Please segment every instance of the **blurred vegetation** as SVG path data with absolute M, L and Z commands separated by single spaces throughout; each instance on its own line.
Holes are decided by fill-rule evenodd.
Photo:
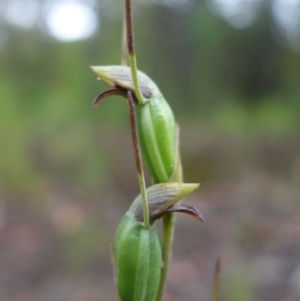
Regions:
M 101 158 L 101 147 L 96 147 L 97 127 L 123 125 L 127 117 L 126 106 L 111 100 L 95 113 L 89 109 L 91 101 L 104 87 L 96 82 L 88 68 L 91 64 L 118 64 L 120 55 L 120 39 L 122 19 L 120 10 L 110 14 L 100 10 L 103 29 L 90 40 L 64 44 L 56 42 L 36 30 L 24 31 L 8 28 L 8 42 L 1 52 L 0 94 L 1 150 L 1 192 L 18 198 L 42 193 L 53 185 L 60 183 L 66 188 L 70 182 L 86 193 L 94 193 L 98 191 L 102 171 L 107 167 Z M 136 22 L 136 38 L 139 67 L 155 79 L 172 106 L 179 120 L 222 130 L 261 134 L 265 132 L 277 135 L 291 133 L 298 129 L 300 121 L 300 91 L 299 78 L 300 62 L 299 55 L 276 44 L 272 36 L 272 21 L 267 8 L 261 10 L 255 23 L 247 29 L 235 30 L 223 20 L 212 14 L 204 3 L 199 0 L 186 10 L 175 10 L 159 5 L 137 5 Z
M 57 227 L 62 233 L 62 243 L 55 247 L 66 267 L 73 271 L 95 266 L 97 252 L 108 246 L 112 228 L 105 234 L 92 230 L 116 217 L 130 202 L 121 205 L 116 213 L 111 213 L 113 204 L 125 196 L 133 196 L 137 193 L 130 190 L 136 184 L 133 163 L 130 176 L 122 172 L 127 160 L 132 160 L 127 151 L 131 146 L 129 134 L 124 128 L 128 128 L 128 113 L 125 100 L 114 98 L 107 100 L 95 111 L 91 110 L 91 104 L 94 97 L 106 88 L 103 83 L 97 81 L 87 66 L 119 64 L 122 20 L 122 9 L 116 1 L 100 1 L 98 12 L 101 19 L 101 29 L 88 40 L 66 43 L 58 42 L 40 30 L 44 25 L 27 30 L 12 27 L 2 22 L 3 29 L 7 35 L 7 41 L 0 51 L 0 196 L 4 203 L 21 205 L 20 210 L 32 206 L 32 216 L 45 227 L 52 217 L 46 216 L 52 207 L 42 214 L 37 208 L 45 206 L 51 197 L 62 195 L 78 200 L 87 208 L 83 215 L 90 218 L 83 226 L 66 232 L 61 224 L 65 217 L 58 218 Z M 173 108 L 186 142 L 184 159 L 187 164 L 187 178 L 198 182 L 193 176 L 200 176 L 200 181 L 219 177 L 239 177 L 238 171 L 234 174 L 236 164 L 248 167 L 245 160 L 227 137 L 236 137 L 255 158 L 256 165 L 286 173 L 285 166 L 290 163 L 297 153 L 296 143 L 299 139 L 300 115 L 300 55 L 290 49 L 276 28 L 268 0 L 262 4 L 253 24 L 243 29 L 235 29 L 209 7 L 208 1 L 193 1 L 185 7 L 175 9 L 162 5 L 135 1 L 136 43 L 139 68 L 154 79 Z M 228 287 L 228 300 L 255 300 L 245 277 L 233 276 Z M 265 141 L 266 136 L 271 155 L 264 154 L 265 148 L 253 144 L 259 141 Z M 231 146 L 234 150 L 235 162 L 227 161 Z M 282 155 L 284 168 L 275 160 Z M 278 148 L 280 153 L 272 154 L 272 147 Z M 99 207 L 99 199 L 109 201 Z M 97 250 L 97 238 L 103 243 Z M 201 152 L 197 149 L 202 142 L 204 146 Z M 93 211 L 101 212 L 101 220 Z M 196 143 L 189 150 L 191 140 Z M 294 145 L 295 149 L 288 150 L 289 145 Z M 82 217 L 74 216 L 77 223 Z M 122 187 L 121 191 L 115 191 L 115 187 Z M 225 145 L 225 151 L 218 148 Z M 110 265 L 106 263 L 105 268 L 110 269 Z M 293 140 L 295 144 L 285 143 Z
M 266 131 L 279 134 L 289 133 L 297 129 L 300 113 L 299 56 L 291 51 L 278 46 L 272 37 L 271 21 L 267 10 L 262 10 L 253 26 L 243 30 L 234 30 L 223 20 L 212 15 L 203 3 L 199 2 L 185 12 L 173 11 L 162 6 L 149 5 L 145 8 L 140 6 L 136 15 L 136 37 L 139 67 L 155 79 L 172 105 L 179 119 L 229 130 L 261 133 Z M 101 112 L 92 112 L 89 106 L 92 99 L 104 86 L 96 83 L 88 68 L 92 64 L 118 64 L 120 55 L 120 40 L 121 14 L 118 10 L 113 17 L 102 13 L 102 31 L 88 41 L 63 44 L 55 42 L 35 31 L 26 32 L 9 28 L 9 40 L 1 55 L 0 93 L 1 131 L 1 163 L 1 191 L 14 192 L 19 196 L 38 192 L 42 188 L 52 184 L 51 173 L 60 174 L 60 181 L 68 181 L 69 176 L 61 174 L 60 170 L 68 170 L 74 179 L 84 190 L 95 192 L 99 179 L 95 181 L 104 167 L 98 150 L 93 144 L 97 129 L 102 123 L 122 124 L 127 115 L 126 108 L 111 100 Z

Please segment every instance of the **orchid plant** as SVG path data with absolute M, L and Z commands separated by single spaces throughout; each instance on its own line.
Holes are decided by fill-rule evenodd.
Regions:
M 96 97 L 93 103 L 94 108 L 104 99 L 113 95 L 118 95 L 127 99 L 129 110 L 132 141 L 140 192 L 119 224 L 114 241 L 113 252 L 116 285 L 119 297 L 122 301 L 157 301 L 161 300 L 166 280 L 171 253 L 176 216 L 176 212 L 186 213 L 204 222 L 204 218 L 196 208 L 180 203 L 181 199 L 187 196 L 197 189 L 200 184 L 194 183 L 184 183 L 183 178 L 179 147 L 179 128 L 175 120 L 172 110 L 157 86 L 145 73 L 138 71 L 135 51 L 131 0 L 125 0 L 125 16 L 121 65 L 103 66 L 91 66 L 92 71 L 110 88 Z M 154 185 L 146 189 L 143 166 L 143 161 Z M 213 300 L 217 301 L 219 288 L 218 271 L 215 278 Z M 162 238 L 156 226 L 157 220 L 162 220 L 163 228 Z M 219 263 L 216 270 L 219 271 Z M 128 61 L 130 66 L 126 66 Z

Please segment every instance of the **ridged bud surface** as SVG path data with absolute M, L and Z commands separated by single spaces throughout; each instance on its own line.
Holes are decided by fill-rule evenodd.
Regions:
M 122 301 L 155 301 L 159 286 L 161 271 L 162 257 L 162 253 L 159 235 L 156 227 L 151 225 L 149 229 L 144 228 L 142 223 L 137 221 L 129 212 L 127 212 L 118 226 L 114 244 L 115 268 L 117 287 L 118 293 Z
M 174 170 L 176 159 L 176 127 L 174 117 L 170 107 L 158 90 L 157 90 L 145 104 L 136 106 L 136 111 L 139 139 L 143 157 L 149 173 L 154 183 L 168 182 Z
M 174 170 L 177 158 L 176 145 L 176 126 L 173 114 L 171 109 L 156 85 L 147 75 L 139 71 L 138 74 L 141 90 L 144 97 L 144 103 L 136 105 L 137 126 L 142 154 L 149 173 L 154 183 L 168 182 Z M 109 86 L 113 88 L 121 87 L 123 89 L 135 93 L 130 68 L 125 66 L 95 66 L 91 68 L 95 74 Z

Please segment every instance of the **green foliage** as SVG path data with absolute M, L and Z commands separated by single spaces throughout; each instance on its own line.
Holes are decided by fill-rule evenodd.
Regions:
M 102 20 L 108 30 L 102 30 L 99 35 L 87 41 L 64 44 L 51 41 L 36 31 L 23 32 L 7 28 L 9 43 L 1 50 L 0 63 L 0 154 L 2 159 L 0 163 L 0 183 L 2 193 L 18 198 L 40 196 L 56 183 L 64 187 L 83 185 L 86 192 L 93 194 L 98 192 L 109 163 L 98 138 L 97 129 L 105 130 L 107 123 L 122 126 L 127 119 L 127 108 L 118 99 L 103 103 L 103 109 L 93 113 L 88 105 L 104 86 L 97 84 L 86 65 L 119 63 L 121 27 L 120 18 L 102 14 Z M 300 90 L 298 75 L 300 66 L 299 56 L 288 49 L 283 49 L 273 41 L 267 13 L 262 12 L 254 26 L 244 30 L 233 29 L 221 19 L 217 18 L 201 3 L 195 3 L 187 16 L 181 12 L 172 12 L 161 6 L 149 5 L 146 10 L 138 4 L 135 15 L 136 24 L 148 24 L 136 28 L 137 51 L 140 68 L 155 79 L 175 113 L 180 112 L 180 117 L 187 122 L 195 122 L 212 127 L 220 127 L 227 131 L 238 131 L 271 132 L 275 135 L 295 131 L 299 126 L 300 104 L 299 100 Z M 99 167 L 102 172 L 99 177 Z
M 102 234 L 96 224 L 89 224 L 85 225 L 73 233 L 63 236 L 63 239 L 60 244 L 62 248 L 61 252 L 62 258 L 65 264 L 65 268 L 72 273 L 81 273 L 95 263 L 100 251 L 105 247 L 101 246 Z
M 210 124 L 212 126 L 229 132 L 250 133 L 259 135 L 264 134 L 281 135 L 288 134 L 292 134 L 296 131 L 299 121 L 300 111 L 291 104 L 291 102 L 284 106 L 282 103 L 280 98 L 276 98 L 272 98 L 263 100 L 260 103 L 250 107 L 241 105 L 237 102 L 231 102 L 220 105 L 213 114 L 213 118 Z
M 248 301 L 254 301 L 255 299 L 254 295 L 253 294 L 253 289 L 250 282 L 249 277 L 249 270 L 242 266 L 239 266 L 232 270 L 230 274 L 227 278 L 225 287 L 226 289 L 227 299 L 233 301 L 241 301 L 239 300 Z

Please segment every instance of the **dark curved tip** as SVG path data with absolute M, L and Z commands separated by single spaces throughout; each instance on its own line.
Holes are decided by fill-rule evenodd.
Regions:
M 196 207 L 181 204 L 181 205 L 174 206 L 169 208 L 167 211 L 172 212 L 181 212 L 189 215 L 197 219 L 202 222 L 205 222 L 205 220 L 201 213 L 195 208 Z
M 107 90 L 102 93 L 96 97 L 93 101 L 92 106 L 92 108 L 96 108 L 102 101 L 103 100 L 107 97 L 112 96 L 121 96 L 126 97 L 127 93 L 126 94 L 126 90 L 119 88 L 114 88 Z

